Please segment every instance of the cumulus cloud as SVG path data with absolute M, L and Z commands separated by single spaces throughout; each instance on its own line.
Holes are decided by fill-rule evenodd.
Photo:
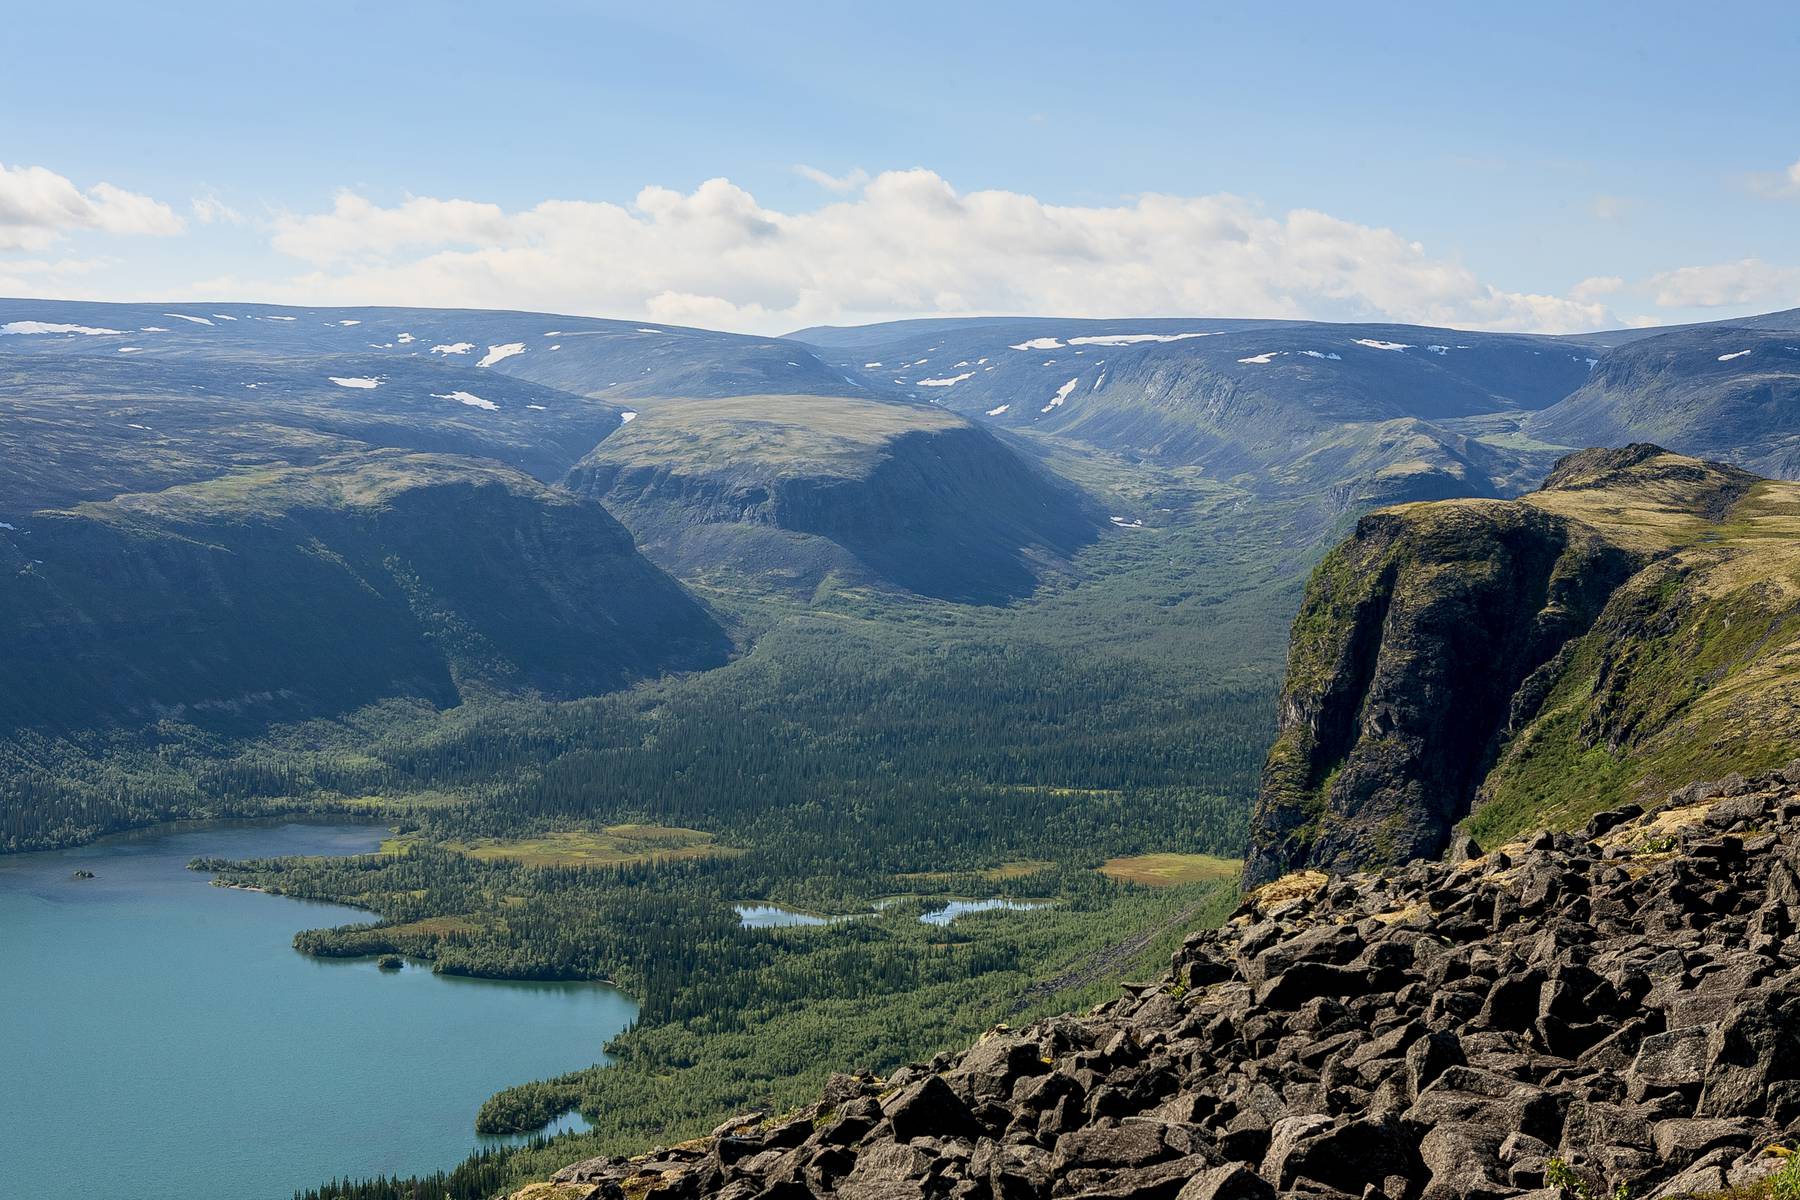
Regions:
M 338 192 L 331 212 L 306 216 L 282 215 L 275 220 L 274 247 L 285 254 L 320 265 L 382 259 L 400 252 L 434 247 L 501 248 L 514 241 L 512 220 L 497 205 L 460 200 L 440 200 L 413 196 L 394 208 L 381 208 L 348 190 Z M 539 213 L 552 206 L 553 202 L 531 211 Z
M 1684 267 L 1654 275 L 1649 281 L 1658 305 L 1668 308 L 1682 308 L 1800 304 L 1800 268 L 1776 265 L 1754 258 L 1746 258 L 1735 262 Z
M 772 210 L 726 179 L 709 180 L 690 192 L 645 187 L 630 205 L 554 199 L 517 212 L 482 202 L 414 197 L 386 208 L 348 190 L 337 195 L 329 212 L 278 218 L 273 246 L 313 268 L 281 285 L 279 297 L 303 303 L 412 303 L 544 309 L 771 332 L 806 324 L 874 320 L 923 314 L 1053 313 L 1072 316 L 1190 314 L 1338 319 L 1379 319 L 1495 329 L 1569 331 L 1605 324 L 1605 305 L 1588 298 L 1504 291 L 1395 232 L 1302 209 L 1278 215 L 1236 195 L 1146 195 L 1113 206 L 1063 206 L 1007 190 L 960 192 L 934 172 L 918 169 L 874 175 L 856 193 L 807 213 Z
M 1626 286 L 1625 279 L 1617 276 L 1592 276 L 1584 279 L 1571 288 L 1569 294 L 1572 299 L 1587 302 L 1618 293 Z
M 166 204 L 102 181 L 85 191 L 67 178 L 41 166 L 9 167 L 0 162 L 0 250 L 39 251 L 71 233 L 86 230 L 132 235 L 166 235 L 180 232 L 184 226 L 182 219 Z

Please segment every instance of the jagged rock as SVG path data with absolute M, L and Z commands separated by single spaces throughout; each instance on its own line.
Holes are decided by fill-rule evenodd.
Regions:
M 1588 825 L 1589 841 L 1553 833 L 1493 850 L 1472 865 L 1421 861 L 1387 873 L 1305 879 L 1250 897 L 1225 927 L 1189 935 L 1164 980 L 1133 985 L 1089 1014 L 994 1031 L 966 1051 L 901 1069 L 890 1080 L 834 1075 L 823 1104 L 777 1120 L 755 1112 L 724 1123 L 710 1139 L 637 1157 L 588 1159 L 555 1176 L 607 1200 L 796 1200 L 837 1195 L 857 1200 L 1224 1200 L 1515 1197 L 1562 1200 L 1551 1164 L 1576 1172 L 1591 1193 L 1670 1198 L 1755 1182 L 1774 1165 L 1761 1147 L 1800 1132 L 1800 960 L 1793 862 L 1800 859 L 1800 766 L 1658 811 L 1618 811 Z
M 1276 1191 L 1267 1181 L 1238 1164 L 1230 1164 L 1201 1172 L 1190 1180 L 1178 1194 L 1177 1200 L 1274 1200 Z
M 891 1125 L 894 1137 L 901 1143 L 922 1136 L 942 1136 L 979 1137 L 983 1132 L 965 1103 L 939 1075 L 929 1075 L 900 1092 L 882 1106 L 883 1114 Z

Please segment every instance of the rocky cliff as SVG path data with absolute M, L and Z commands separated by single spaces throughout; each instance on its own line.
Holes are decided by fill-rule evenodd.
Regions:
M 1488 844 L 1533 826 L 1573 828 L 1598 809 L 1734 770 L 1760 770 L 1800 752 L 1800 543 L 1800 489 L 1644 445 L 1572 455 L 1560 462 L 1540 491 L 1516 501 L 1464 500 L 1402 506 L 1372 513 L 1316 569 L 1292 632 L 1278 737 L 1265 767 L 1245 876 L 1252 885 L 1309 865 L 1339 871 L 1440 855 L 1460 825 Z
M 1224 1200 L 1281 1196 L 1412 1199 L 1535 1197 L 1785 1195 L 1800 1179 L 1785 1157 L 1800 1128 L 1800 777 L 1800 763 L 1765 777 L 1685 790 L 1648 815 L 1635 805 L 1596 815 L 1578 835 L 1542 832 L 1457 863 L 1416 861 L 1402 868 L 1340 877 L 1300 871 L 1253 892 L 1224 928 L 1190 935 L 1164 979 L 1135 985 L 1088 1013 L 995 1030 L 971 1048 L 881 1078 L 837 1075 L 818 1104 L 779 1118 L 747 1113 L 706 1138 L 641 1156 L 578 1162 L 515 1200 L 953 1197 L 969 1200 Z

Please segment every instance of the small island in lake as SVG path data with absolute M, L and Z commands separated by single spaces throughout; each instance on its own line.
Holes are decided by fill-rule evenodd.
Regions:
M 378 968 L 385 971 L 398 971 L 404 967 L 404 961 L 399 955 L 391 954 L 381 955 L 377 962 Z
M 97 878 L 95 873 L 89 870 L 83 869 L 77 869 L 70 875 L 70 879 L 81 880 Z

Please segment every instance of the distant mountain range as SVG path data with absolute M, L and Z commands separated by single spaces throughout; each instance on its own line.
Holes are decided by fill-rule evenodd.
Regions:
M 830 581 L 938 602 L 1003 606 L 1030 594 L 1047 573 L 1077 573 L 1084 546 L 1141 530 L 1175 479 L 1186 494 L 1301 507 L 1306 540 L 1370 506 L 1406 500 L 1520 495 L 1569 447 L 1645 440 L 1783 475 L 1800 474 L 1795 396 L 1800 370 L 1800 312 L 1673 330 L 1548 337 L 1370 324 L 1195 319 L 1069 320 L 1047 318 L 931 320 L 752 337 L 660 325 L 514 312 L 0 300 L 0 606 L 15 633 L 0 692 L 59 699 L 13 703 L 4 720 L 142 721 L 161 713 L 329 714 L 393 693 L 451 703 L 475 686 L 578 695 L 667 671 L 703 668 L 732 652 L 727 627 L 690 589 L 725 585 L 795 601 Z M 239 675 L 253 648 L 280 645 L 252 674 Z

